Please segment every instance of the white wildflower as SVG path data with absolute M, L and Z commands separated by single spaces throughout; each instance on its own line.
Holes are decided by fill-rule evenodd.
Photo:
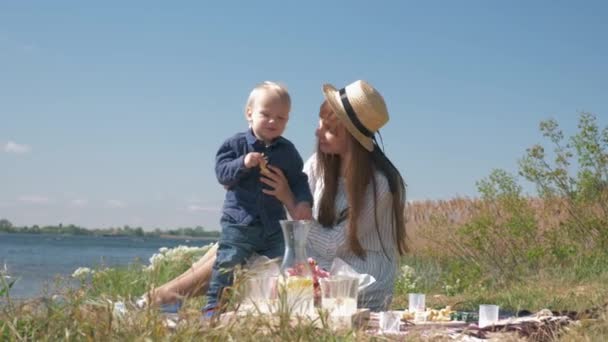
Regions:
M 209 245 L 201 247 L 190 247 L 182 245 L 172 248 L 162 247 L 159 249 L 159 253 L 156 253 L 149 258 L 150 265 L 144 269 L 147 271 L 153 271 L 158 269 L 163 265 L 170 265 L 178 262 L 182 262 L 188 258 L 193 258 L 193 263 L 197 259 L 192 257 L 198 255 L 202 255 L 209 249 L 212 244 Z
M 455 282 L 454 284 L 450 284 L 444 281 L 444 285 L 442 287 L 446 295 L 451 296 L 455 295 L 463 290 L 460 281 L 459 277 Z
M 396 282 L 396 286 L 398 290 L 404 293 L 416 291 L 418 287 L 418 283 L 421 279 L 418 277 L 416 277 L 414 269 L 408 265 L 403 265 L 400 269 L 400 273 Z
M 6 263 L 4 263 L 3 269 L 0 269 L 0 278 L 9 279 L 11 279 L 11 276 L 9 274 L 8 268 Z
M 79 267 L 73 272 L 72 277 L 75 278 L 80 278 L 85 277 L 90 274 L 94 274 L 96 272 L 87 267 Z
M 414 276 L 415 274 L 415 272 L 413 268 L 408 265 L 403 265 L 401 268 L 401 276 L 406 278 L 410 278 Z

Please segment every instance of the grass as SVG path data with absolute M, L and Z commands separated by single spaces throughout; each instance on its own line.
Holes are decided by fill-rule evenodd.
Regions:
M 386 339 L 360 330 L 334 331 L 321 323 L 304 322 L 293 327 L 285 317 L 274 323 L 265 318 L 249 317 L 225 324 L 213 325 L 200 320 L 200 309 L 204 303 L 202 298 L 189 298 L 180 313 L 183 323 L 173 330 L 167 328 L 163 317 L 155 309 L 136 310 L 129 304 L 147 290 L 172 278 L 186 269 L 204 253 L 205 249 L 196 250 L 166 251 L 153 258 L 151 267 L 137 263 L 121 268 L 100 268 L 79 275 L 80 285 L 69 287 L 67 279 L 65 290 L 53 297 L 19 302 L 10 302 L 10 290 L 4 278 L 0 276 L 0 292 L 4 297 L 4 304 L 0 309 L 0 341 L 111 341 L 118 340 L 149 341 L 181 340 L 307 341 L 365 341 Z M 494 271 L 489 276 L 480 268 L 473 267 L 450 249 L 441 247 L 441 243 L 455 243 L 448 238 L 464 224 L 476 218 L 475 201 L 466 199 L 448 201 L 415 203 L 408 208 L 411 253 L 402 258 L 402 266 L 409 266 L 396 284 L 392 308 L 397 309 L 407 308 L 407 292 L 422 292 L 427 294 L 427 307 L 440 308 L 450 305 L 459 311 L 475 311 L 479 304 L 488 303 L 498 304 L 503 312 L 515 313 L 521 310 L 537 311 L 545 308 L 555 311 L 587 313 L 577 324 L 553 333 L 548 340 L 573 341 L 603 341 L 608 334 L 608 320 L 606 314 L 608 295 L 608 257 L 601 253 L 576 254 L 565 261 L 553 262 L 549 259 L 544 260 L 540 267 L 524 268 L 517 277 L 504 278 Z M 116 301 L 126 301 L 129 310 L 127 315 L 116 315 L 112 303 Z M 408 335 L 408 340 L 447 340 L 445 336 L 414 335 Z M 532 201 L 537 217 L 543 217 L 543 205 L 536 201 Z M 518 335 L 502 335 L 503 340 L 519 340 Z M 440 235 L 430 240 L 424 235 L 430 231 Z
M 167 329 L 161 315 L 155 310 L 137 310 L 131 307 L 127 316 L 114 315 L 111 300 L 131 298 L 141 294 L 133 292 L 137 286 L 130 289 L 129 284 L 133 283 L 133 266 L 104 273 L 103 277 L 111 286 L 106 287 L 103 294 L 91 281 L 80 287 L 66 290 L 61 295 L 62 300 L 36 300 L 5 307 L 0 315 L 0 339 L 4 341 L 17 341 L 34 340 L 38 341 L 125 340 L 191 340 L 198 339 L 223 341 L 228 340 L 263 341 L 353 341 L 382 340 L 378 337 L 357 330 L 337 331 L 305 321 L 294 327 L 285 322 L 273 324 L 268 320 L 252 316 L 223 325 L 213 326 L 200 321 L 201 298 L 188 300 L 181 314 L 184 323 L 175 330 Z M 605 305 L 608 292 L 608 271 L 592 279 L 578 280 L 574 270 L 569 270 L 558 276 L 555 272 L 547 272 L 501 288 L 471 288 L 451 296 L 443 294 L 440 289 L 426 289 L 428 306 L 438 308 L 450 305 L 460 310 L 475 310 L 481 303 L 498 303 L 502 310 L 515 312 L 522 309 L 533 311 L 546 308 L 556 311 L 580 311 Z M 608 324 L 605 311 L 599 311 L 598 316 L 581 320 L 580 325 L 570 327 L 554 338 L 564 341 L 602 341 L 608 334 Z M 436 274 L 438 265 L 418 260 L 416 272 L 423 274 Z M 406 293 L 397 293 L 393 304 L 394 308 L 407 307 Z M 415 340 L 424 338 L 416 335 L 410 337 Z M 445 340 L 437 336 L 434 340 Z

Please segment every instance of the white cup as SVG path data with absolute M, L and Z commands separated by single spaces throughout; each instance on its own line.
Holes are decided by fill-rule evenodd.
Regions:
M 331 316 L 350 316 L 356 313 L 357 307 L 358 285 L 359 285 L 358 278 L 343 276 L 332 276 L 325 278 L 320 278 L 319 283 L 321 291 L 321 306 L 329 311 Z
M 379 317 L 379 328 L 381 332 L 386 333 L 397 333 L 400 331 L 401 313 L 397 311 L 387 311 L 383 312 L 380 312 Z
M 266 276 L 265 277 L 257 276 L 245 280 L 245 297 L 243 301 L 241 309 L 245 311 L 265 313 L 271 312 L 273 303 L 277 296 L 278 277 Z
M 424 294 L 416 293 L 409 293 L 408 298 L 408 309 L 410 313 L 423 312 L 426 310 L 425 301 L 425 296 Z
M 489 326 L 494 324 L 498 322 L 499 312 L 499 306 L 493 305 L 484 304 L 479 306 L 479 319 L 478 326 L 481 328 Z

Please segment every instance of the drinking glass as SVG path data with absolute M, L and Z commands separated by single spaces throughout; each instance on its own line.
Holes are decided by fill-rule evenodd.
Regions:
M 479 308 L 479 319 L 478 326 L 481 328 L 495 324 L 498 320 L 499 314 L 499 306 L 495 305 L 483 304 Z
M 345 276 L 334 276 L 326 278 L 320 278 L 319 283 L 321 290 L 321 304 L 322 308 L 328 310 L 331 316 L 349 316 L 357 312 L 357 307 L 358 283 L 358 278 Z

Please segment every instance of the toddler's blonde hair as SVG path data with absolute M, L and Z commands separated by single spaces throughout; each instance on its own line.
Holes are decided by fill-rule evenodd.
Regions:
M 257 84 L 251 92 L 248 98 L 245 108 L 246 113 L 247 109 L 253 106 L 258 96 L 263 92 L 267 92 L 277 97 L 281 101 L 287 105 L 290 112 L 291 108 L 291 98 L 285 85 L 276 82 L 270 81 L 264 81 L 264 82 Z

